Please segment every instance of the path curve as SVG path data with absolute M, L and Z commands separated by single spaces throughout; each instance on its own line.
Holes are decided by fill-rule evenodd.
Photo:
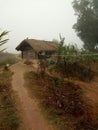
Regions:
M 14 73 L 12 79 L 12 86 L 14 91 L 16 91 L 19 99 L 18 102 L 18 108 L 21 113 L 21 117 L 23 120 L 22 126 L 20 127 L 23 127 L 19 129 L 23 130 L 53 130 L 52 126 L 48 125 L 47 121 L 44 118 L 38 106 L 36 99 L 32 99 L 29 95 L 28 91 L 27 90 L 25 86 L 24 88 L 24 73 L 27 72 L 28 72 L 33 69 L 33 67 L 26 65 L 21 62 L 17 63 L 10 68 L 13 73 Z

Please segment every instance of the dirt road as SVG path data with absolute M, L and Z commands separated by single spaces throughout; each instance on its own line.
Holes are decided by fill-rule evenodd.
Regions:
M 94 116 L 96 122 L 96 118 L 98 117 L 98 79 L 97 75 L 94 79 L 94 80 L 91 81 L 86 83 L 87 82 L 76 81 L 76 85 L 77 84 L 82 88 L 84 93 L 83 94 L 85 98 L 86 99 L 84 99 L 87 104 L 89 104 L 90 108 L 92 111 L 93 115 L 90 116 Z
M 24 73 L 29 71 L 33 69 L 33 67 L 29 66 L 26 65 L 21 62 L 18 63 L 14 65 L 10 67 L 12 68 L 10 68 L 12 72 L 14 72 L 12 80 L 12 86 L 14 91 L 16 91 L 19 100 L 18 101 L 18 107 L 21 117 L 23 121 L 21 126 L 22 127 L 18 129 L 20 130 L 53 130 L 52 126 L 50 126 L 44 118 L 38 106 L 36 99 L 32 99 L 29 95 L 28 91 L 27 90 L 25 86 L 24 88 Z

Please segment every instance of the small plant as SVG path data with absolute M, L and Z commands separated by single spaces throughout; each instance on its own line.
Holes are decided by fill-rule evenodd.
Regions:
M 54 79 L 55 87 L 58 88 L 62 86 L 63 81 L 60 81 L 62 80 L 57 77 L 54 77 Z
M 74 84 L 75 84 L 73 80 L 66 80 L 66 84 L 70 87 L 70 86 L 74 86 Z

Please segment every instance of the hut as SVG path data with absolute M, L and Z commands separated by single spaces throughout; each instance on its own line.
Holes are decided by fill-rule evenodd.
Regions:
M 59 45 L 55 42 L 51 41 L 38 40 L 32 39 L 26 39 L 22 41 L 16 48 L 17 51 L 21 51 L 21 55 L 22 59 L 36 59 L 40 58 L 44 56 L 47 57 L 47 58 L 56 53 L 57 45 Z

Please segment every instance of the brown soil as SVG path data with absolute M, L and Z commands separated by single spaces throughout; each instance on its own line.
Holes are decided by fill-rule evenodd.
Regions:
M 83 88 L 84 94 L 85 100 L 84 98 L 85 102 L 86 102 L 92 107 L 93 113 L 95 116 L 95 118 L 98 118 L 98 78 L 97 76 L 94 80 L 86 83 L 78 81 L 76 81 L 77 85 L 78 83 L 80 87 L 81 85 L 82 90 Z
M 24 83 L 24 73 L 34 69 L 32 65 L 28 65 L 28 66 L 24 64 L 21 62 L 18 63 L 10 67 L 11 70 L 14 74 L 12 80 L 12 82 L 13 90 L 16 91 L 16 92 L 18 96 L 18 104 L 17 106 L 20 113 L 22 119 L 22 123 L 20 129 L 21 130 L 53 130 L 52 126 L 50 126 L 44 118 L 38 106 L 38 101 L 35 100 L 37 99 L 32 99 L 30 96 L 30 95 L 27 90 Z

